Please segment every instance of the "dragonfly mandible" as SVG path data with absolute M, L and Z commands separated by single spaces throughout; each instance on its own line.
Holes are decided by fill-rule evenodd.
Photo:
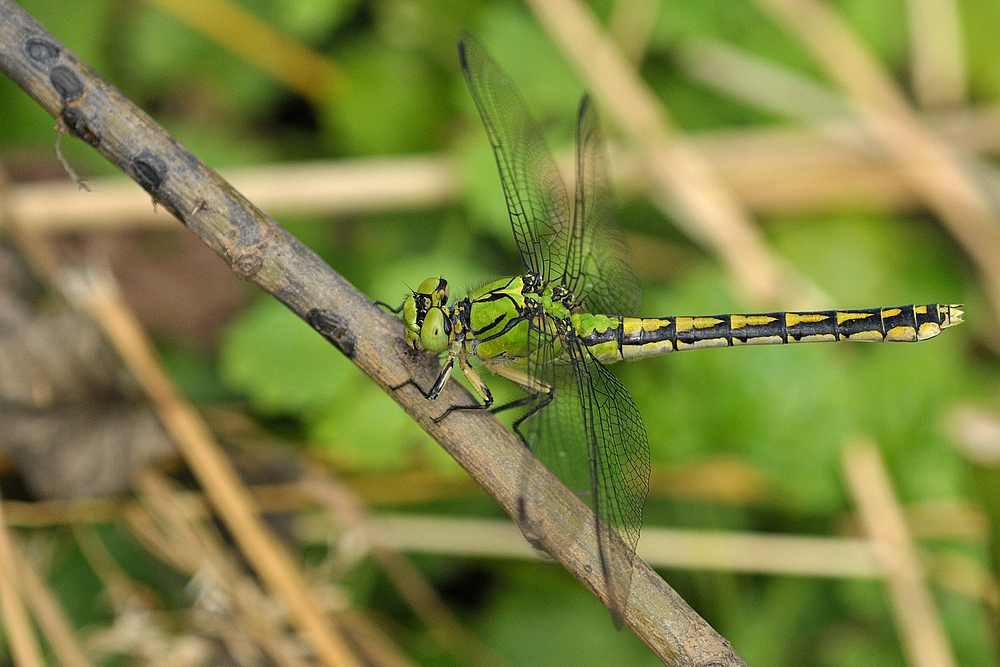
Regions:
M 429 391 L 411 379 L 394 388 L 414 385 L 427 399 L 436 399 L 457 364 L 483 402 L 472 406 L 450 406 L 437 420 L 458 409 L 524 409 L 512 426 L 527 448 L 569 487 L 579 492 L 593 510 L 600 569 L 612 615 L 619 625 L 626 612 L 643 509 L 649 486 L 650 458 L 645 426 L 633 399 L 605 364 L 689 349 L 746 345 L 830 341 L 917 341 L 935 337 L 943 329 L 963 322 L 960 305 L 935 304 L 865 309 L 652 318 L 625 317 L 639 313 L 642 292 L 628 261 L 626 245 L 617 224 L 598 117 L 588 96 L 582 98 L 577 122 L 575 195 L 572 201 L 537 124 L 513 83 L 474 37 L 463 33 L 458 45 L 462 69 L 494 152 L 524 274 L 495 280 L 449 305 L 450 289 L 445 278 L 429 277 L 392 312 L 402 315 L 407 345 L 441 355 L 443 368 Z M 497 407 L 489 388 L 470 361 L 525 388 L 526 397 Z M 530 522 L 533 489 L 526 477 L 519 506 L 521 529 Z M 615 532 L 627 546 L 625 559 L 612 546 Z

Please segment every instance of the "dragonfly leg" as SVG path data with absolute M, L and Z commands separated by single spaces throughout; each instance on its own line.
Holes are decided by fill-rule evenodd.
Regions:
M 451 406 L 441 415 L 433 420 L 436 423 L 440 422 L 454 411 L 459 410 L 479 410 L 488 409 L 493 405 L 494 401 L 492 394 L 486 384 L 478 373 L 468 362 L 464 356 L 458 356 L 460 367 L 466 377 L 476 392 L 483 399 L 484 403 L 477 403 L 473 405 L 455 405 Z
M 472 410 L 489 409 L 491 413 L 496 414 L 510 409 L 532 404 L 540 394 L 545 393 L 546 397 L 539 405 L 535 407 L 526 415 L 516 421 L 514 427 L 520 439 L 524 441 L 523 435 L 517 431 L 516 425 L 539 410 L 551 401 L 551 392 L 536 392 L 530 389 L 527 396 L 513 400 L 499 406 L 493 407 L 494 400 L 490 391 L 484 382 L 481 394 L 485 400 L 484 404 L 450 406 L 441 416 L 435 419 L 435 423 L 441 421 L 453 411 L 462 410 Z M 482 382 L 481 377 L 471 368 L 476 380 L 470 379 L 474 386 L 476 381 Z
M 554 399 L 555 393 L 554 389 L 550 389 L 544 393 L 544 397 L 540 400 L 529 410 L 523 415 L 513 422 L 512 428 L 521 440 L 527 445 L 527 440 L 520 428 L 521 424 L 547 406 Z M 521 400 L 523 404 L 528 404 L 538 399 L 542 392 L 530 394 Z M 501 408 L 516 407 L 509 404 Z
M 374 306 L 382 307 L 387 311 L 394 314 L 399 314 L 403 308 L 405 302 L 396 307 L 394 307 L 387 303 L 380 300 L 374 302 Z
M 505 365 L 493 363 L 484 365 L 492 372 L 516 383 L 525 389 L 527 395 L 521 398 L 492 409 L 493 414 L 512 408 L 528 405 L 538 400 L 539 395 L 546 396 L 534 406 L 524 415 L 520 417 L 514 422 L 513 427 L 515 432 L 524 443 L 528 442 L 518 428 L 521 423 L 547 405 L 552 399 L 554 395 L 554 388 L 546 383 L 517 368 Z
M 492 414 L 496 414 L 506 410 L 531 404 L 536 398 L 538 394 L 533 393 L 523 397 L 509 402 L 491 409 Z
M 454 363 L 454 357 L 449 356 L 441 371 L 430 390 L 426 391 L 414 380 L 411 378 L 389 389 L 396 391 L 406 386 L 412 386 L 416 388 L 425 399 L 432 400 L 436 399 L 452 374 Z
M 455 357 L 450 354 L 443 367 L 441 372 L 435 382 L 426 396 L 430 400 L 435 400 L 443 389 L 445 385 L 450 378 L 453 370 Z

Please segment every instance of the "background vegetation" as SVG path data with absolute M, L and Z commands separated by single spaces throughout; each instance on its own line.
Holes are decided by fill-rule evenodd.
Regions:
M 21 6 L 215 168 L 295 161 L 446 153 L 458 159 L 463 187 L 454 202 L 433 207 L 331 216 L 278 216 L 280 222 L 373 299 L 395 302 L 427 276 L 444 275 L 457 291 L 520 270 L 491 154 L 460 73 L 454 42 L 461 28 L 479 35 L 520 88 L 558 153 L 570 147 L 576 105 L 585 87 L 532 13 L 520 3 L 458 0 L 239 0 L 238 6 L 332 62 L 328 89 L 311 100 L 158 4 L 118 0 L 22 0 Z M 966 256 L 931 214 L 918 208 L 845 202 L 838 206 L 759 214 L 766 240 L 787 262 L 843 307 L 942 302 L 967 304 L 969 324 L 918 346 L 821 345 L 698 351 L 617 368 L 646 421 L 655 472 L 645 525 L 721 530 L 833 535 L 857 531 L 839 460 L 844 443 L 861 432 L 875 437 L 903 505 L 989 512 L 990 470 L 970 464 L 954 446 L 950 418 L 960 405 L 996 406 L 999 375 L 993 317 Z M 182 389 L 205 410 L 250 415 L 271 437 L 291 443 L 339 474 L 388 487 L 418 470 L 431 490 L 396 493 L 394 511 L 471 516 L 501 516 L 490 500 L 456 482 L 465 474 L 378 387 L 283 306 L 209 271 L 204 282 L 169 278 L 205 266 L 179 227 L 175 231 L 117 232 L 102 236 L 110 254 L 144 257 L 160 280 L 144 280 L 142 269 L 121 279 Z M 753 665 L 887 666 L 905 663 L 884 585 L 878 581 L 742 574 L 723 571 L 665 570 L 662 576 Z M 418 565 L 480 641 L 517 665 L 654 664 L 655 660 L 631 634 L 616 632 L 599 602 L 552 564 L 421 556 Z M 678 54 L 697 40 L 722 41 L 828 87 L 807 51 L 749 0 L 662 1 L 640 71 L 681 130 L 697 137 L 795 125 L 777 113 L 733 98 L 694 80 Z M 621 189 L 621 220 L 633 246 L 645 294 L 644 315 L 708 314 L 759 308 L 741 296 L 717 258 L 691 241 L 635 187 Z M 61 176 L 53 151 L 52 120 L 7 79 L 0 80 L 0 158 L 16 181 Z M 453 664 L 401 602 L 377 567 L 363 561 L 344 576 L 350 603 L 373 612 L 419 665 Z M 983 109 L 1000 98 L 1000 5 L 988 0 L 961 0 L 970 104 Z M 934 581 L 936 599 L 958 662 L 969 667 L 998 665 L 990 605 L 979 595 Z M 832 4 L 905 86 L 910 59 L 905 0 L 839 0 Z M 78 626 L 106 624 L 111 614 L 81 553 L 68 546 L 51 575 Z M 989 569 L 988 536 L 969 539 L 940 534 L 919 544 L 932 570 L 955 555 Z M 131 565 L 177 610 L 185 606 L 182 586 L 137 551 Z M 81 175 L 110 174 L 112 169 L 78 141 L 62 148 Z M 124 554 L 130 541 L 108 526 L 104 536 Z M 592 6 L 606 20 L 614 3 L 601 0 Z M 316 562 L 324 551 L 314 546 L 305 555 Z

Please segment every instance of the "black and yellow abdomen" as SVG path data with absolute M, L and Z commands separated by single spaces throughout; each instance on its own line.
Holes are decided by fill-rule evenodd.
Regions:
M 962 311 L 958 305 L 929 304 L 845 311 L 835 310 L 808 312 L 781 312 L 750 314 L 732 314 L 692 317 L 644 318 L 623 318 L 601 315 L 579 314 L 573 316 L 577 333 L 581 340 L 600 361 L 608 362 L 653 356 L 678 350 L 746 345 L 810 342 L 867 341 L 915 342 L 937 336 L 943 329 L 962 322 Z

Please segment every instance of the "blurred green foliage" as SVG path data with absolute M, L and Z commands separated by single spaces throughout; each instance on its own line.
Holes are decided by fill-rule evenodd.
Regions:
M 534 18 L 519 3 L 453 0 L 242 0 L 240 5 L 331 58 L 343 76 L 325 105 L 312 106 L 175 18 L 138 1 L 79 0 L 71 10 L 57 0 L 21 0 L 24 7 L 212 166 L 452 150 L 462 162 L 466 188 L 460 201 L 444 210 L 280 221 L 371 297 L 395 303 L 428 275 L 445 275 L 457 292 L 519 268 L 493 159 L 458 68 L 454 39 L 461 28 L 476 32 L 516 82 L 558 151 L 569 147 L 582 84 Z M 828 533 L 850 508 L 839 473 L 839 452 L 846 438 L 863 431 L 877 438 L 904 502 L 974 497 L 971 471 L 945 438 L 941 418 L 962 400 L 995 405 L 1000 368 L 974 339 L 981 295 L 961 254 L 945 233 L 927 215 L 832 214 L 764 221 L 769 242 L 845 308 L 938 301 L 971 304 L 968 324 L 917 346 L 818 345 L 699 351 L 631 364 L 618 369 L 645 418 L 655 465 L 691 463 L 717 456 L 735 457 L 762 473 L 772 492 L 766 509 L 653 499 L 647 521 L 709 528 Z M 291 422 L 310 447 L 353 473 L 425 468 L 461 475 L 455 463 L 350 362 L 278 303 L 262 296 L 228 327 L 215 361 L 204 363 L 182 350 L 165 350 L 165 356 L 195 399 L 208 402 L 239 397 L 261 418 Z M 712 572 L 665 572 L 666 579 L 753 664 L 879 667 L 905 664 L 884 591 L 879 583 L 748 576 Z M 466 618 L 483 640 L 519 665 L 655 664 L 650 655 L 629 633 L 616 633 L 597 601 L 555 565 L 482 562 L 496 582 Z M 642 72 L 681 128 L 689 131 L 782 122 L 686 81 L 671 60 L 671 45 L 689 37 L 717 38 L 822 82 L 806 51 L 747 0 L 663 0 Z M 715 259 L 701 253 L 660 216 L 623 217 L 622 225 L 688 248 L 671 284 L 646 279 L 643 315 L 668 315 L 745 311 Z M 1000 95 L 1000 6 L 992 0 L 962 0 L 972 92 L 978 102 L 995 102 Z M 906 70 L 905 0 L 838 0 L 853 27 L 893 72 Z M 52 120 L 7 80 L 0 80 L 0 148 L 6 154 L 51 156 Z M 938 600 L 962 666 L 997 665 L 986 613 L 974 600 L 943 592 Z M 97 623 L 96 584 L 73 555 L 54 574 L 76 621 Z M 354 591 L 361 604 L 388 608 L 385 582 L 371 572 Z M 67 140 L 70 161 L 89 174 L 111 172 L 91 151 Z M 439 584 L 464 565 L 445 559 L 425 559 L 424 567 Z M 423 664 L 450 664 L 416 635 L 409 647 Z M 515 389 L 497 380 L 499 396 L 514 395 Z M 948 543 L 925 545 L 932 552 L 957 547 Z M 611 2 L 594 7 L 606 18 Z

